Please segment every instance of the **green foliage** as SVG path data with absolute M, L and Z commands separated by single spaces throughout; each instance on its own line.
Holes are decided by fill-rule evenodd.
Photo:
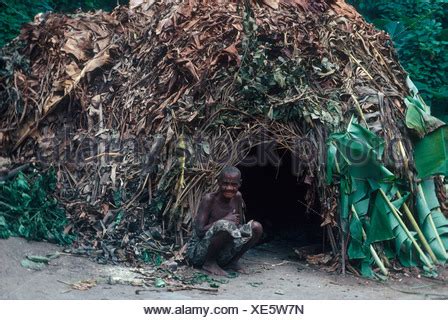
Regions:
M 418 186 L 418 191 L 416 199 L 416 207 L 420 223 L 422 226 L 422 230 L 438 260 L 445 263 L 448 258 L 447 252 L 448 246 L 448 220 L 440 210 L 440 204 L 439 204 L 435 188 L 435 184 L 433 179 L 422 180 L 424 181 Z
M 51 196 L 55 189 L 56 185 L 55 170 L 50 170 L 43 174 L 34 174 L 26 175 L 22 173 L 17 174 L 16 179 L 0 182 L 0 238 L 7 238 L 10 236 L 21 236 L 30 240 L 46 240 L 60 244 L 68 244 L 73 241 L 73 237 L 64 233 L 64 228 L 67 223 L 65 212 L 59 205 L 57 199 Z
M 187 284 L 194 285 L 199 285 L 204 283 L 208 283 L 212 288 L 219 288 L 220 284 L 224 284 L 230 282 L 226 279 L 217 279 L 213 278 L 206 274 L 199 272 L 195 272 L 192 277 L 183 281 Z M 233 274 L 229 274 L 230 277 L 235 277 L 235 275 Z
M 31 21 L 36 14 L 40 12 L 44 12 L 52 10 L 50 4 L 50 0 L 42 0 L 37 3 L 31 0 L 16 1 L 8 0 L 0 0 L 0 31 L 0 46 L 2 46 L 14 38 L 18 34 L 21 27 L 24 23 Z
M 441 262 L 446 261 L 446 245 L 448 241 L 448 222 L 441 213 L 431 212 L 431 209 L 437 209 L 439 205 L 434 188 L 434 183 L 425 189 L 428 193 L 418 198 L 416 208 L 420 217 L 420 224 L 426 237 L 422 240 L 416 237 L 416 233 L 408 228 L 403 216 L 398 212 L 410 195 L 400 183 L 387 169 L 381 161 L 384 148 L 384 141 L 363 127 L 355 123 L 351 122 L 346 132 L 331 134 L 328 140 L 327 175 L 327 183 L 332 183 L 339 178 L 340 188 L 340 223 L 343 233 L 349 238 L 347 254 L 350 259 L 356 261 L 362 274 L 367 277 L 374 277 L 379 276 L 372 268 L 373 263 L 384 269 L 384 265 L 381 265 L 381 257 L 389 259 L 394 258 L 398 259 L 403 266 L 421 266 L 432 275 L 435 267 L 422 251 L 419 242 L 427 239 L 433 251 L 437 248 L 437 256 Z
M 141 253 L 140 258 L 144 263 L 159 267 L 161 265 L 165 260 L 165 259 L 160 253 L 152 252 L 151 250 L 147 249 Z
M 367 129 L 356 123 L 352 120 L 350 123 L 346 132 L 332 134 L 329 140 L 328 158 L 327 175 L 328 183 L 332 182 L 333 172 L 352 177 L 355 179 L 364 179 L 368 178 L 372 179 L 388 181 L 395 179 L 394 175 L 380 162 L 384 151 L 384 141 L 379 137 L 374 134 Z M 347 181 L 351 184 L 346 189 L 354 190 L 356 182 L 352 181 Z
M 272 104 L 268 100 L 274 96 L 278 101 L 282 101 L 291 95 L 290 89 L 303 86 L 304 71 L 297 57 L 289 59 L 280 54 L 283 49 L 287 49 L 283 41 L 276 41 L 262 37 L 257 37 L 258 26 L 250 8 L 246 6 L 243 16 L 244 37 L 242 43 L 243 54 L 242 61 L 236 80 L 240 89 L 240 93 L 243 98 L 240 106 L 250 113 L 255 113 L 267 115 L 272 120 L 287 120 L 295 118 L 300 115 L 302 110 L 297 106 L 293 106 L 287 105 L 282 108 L 272 108 Z
M 106 0 L 50 0 L 53 4 L 54 11 L 61 12 L 73 12 L 79 9 L 86 11 L 101 9 L 111 11 L 118 3 L 123 4 L 128 3 L 128 1 Z
M 36 14 L 50 11 L 55 12 L 62 12 L 67 13 L 74 12 L 79 9 L 86 11 L 98 9 L 101 9 L 110 11 L 119 3 L 123 4 L 129 1 L 105 0 L 23 0 L 19 1 L 9 0 L 0 0 L 0 47 L 4 45 L 18 35 L 21 27 L 25 23 L 32 21 Z
M 417 132 L 420 137 L 422 137 L 446 124 L 439 119 L 435 117 L 431 116 L 430 111 L 428 106 L 424 104 L 420 97 L 405 97 L 405 103 L 407 107 L 406 116 L 406 124 L 408 128 L 413 129 Z
M 414 150 L 414 158 L 417 171 L 420 178 L 424 178 L 439 174 L 444 175 L 448 175 L 448 126 L 444 126 L 426 136 L 422 139 L 416 142 Z M 435 146 L 440 146 L 437 148 L 433 147 Z
M 444 120 L 448 119 L 448 41 L 448 0 L 409 0 L 393 1 L 381 0 L 377 1 L 361 0 L 352 0 L 351 3 L 372 23 L 389 33 L 398 52 L 403 67 L 407 70 L 426 100 L 430 102 L 434 115 Z

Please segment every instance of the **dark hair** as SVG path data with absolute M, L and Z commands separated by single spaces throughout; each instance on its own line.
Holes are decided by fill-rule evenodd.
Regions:
M 238 176 L 241 181 L 241 171 L 237 168 L 233 166 L 227 166 L 223 168 L 223 169 L 220 173 L 218 177 L 218 181 L 222 181 L 225 175 L 238 175 Z

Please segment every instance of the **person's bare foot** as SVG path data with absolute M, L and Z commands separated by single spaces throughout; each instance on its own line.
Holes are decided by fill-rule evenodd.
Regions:
M 209 273 L 213 275 L 224 276 L 228 275 L 228 273 L 220 267 L 219 266 L 216 262 L 206 262 L 202 267 L 202 269 Z
M 230 269 L 242 274 L 248 274 L 247 270 L 238 262 L 233 262 L 226 266 L 226 268 Z

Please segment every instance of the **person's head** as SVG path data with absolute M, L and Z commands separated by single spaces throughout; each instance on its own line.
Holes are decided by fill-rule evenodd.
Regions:
M 229 199 L 233 198 L 237 193 L 241 185 L 241 174 L 240 170 L 235 167 L 231 166 L 226 166 L 221 172 L 218 178 L 219 189 L 223 197 Z

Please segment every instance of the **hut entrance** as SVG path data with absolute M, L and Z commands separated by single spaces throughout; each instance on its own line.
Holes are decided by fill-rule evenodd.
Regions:
M 247 208 L 246 213 L 247 221 L 253 219 L 262 223 L 265 233 L 263 237 L 263 242 L 268 242 L 274 240 L 287 241 L 297 247 L 322 244 L 323 230 L 320 226 L 321 220 L 317 213 L 319 209 L 314 207 L 307 211 L 307 206 L 305 197 L 308 186 L 304 184 L 300 184 L 294 170 L 294 163 L 291 152 L 283 150 L 277 151 L 279 163 L 266 163 L 267 161 L 259 161 L 255 165 L 255 157 L 258 150 L 251 150 L 249 156 L 252 162 L 240 164 L 239 168 L 242 173 L 243 183 L 241 189 Z

